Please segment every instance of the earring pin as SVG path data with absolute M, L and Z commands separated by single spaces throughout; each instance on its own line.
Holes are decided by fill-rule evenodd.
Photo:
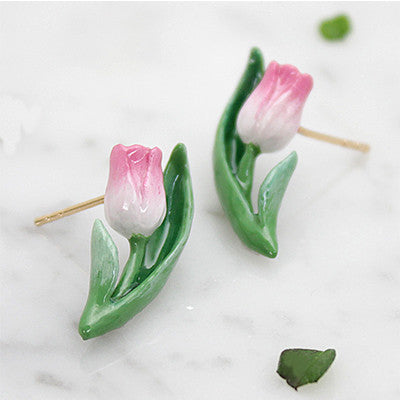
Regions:
M 370 151 L 370 145 L 366 143 L 355 141 L 348 139 L 338 137 L 329 135 L 308 129 L 303 127 L 299 127 L 297 133 L 310 138 L 326 142 L 332 144 L 337 145 L 362 152 L 366 153 Z
M 104 195 L 97 197 L 77 204 L 52 213 L 44 215 L 35 219 L 34 222 L 35 226 L 40 226 L 74 214 L 99 205 L 104 204 Z M 351 140 L 321 133 L 300 126 L 298 133 L 304 136 L 329 143 L 366 153 L 370 151 L 370 145 L 365 143 Z
M 35 219 L 33 223 L 37 226 L 40 226 L 74 214 L 96 206 L 104 203 L 104 195 L 85 201 L 63 209 L 49 214 L 44 215 Z

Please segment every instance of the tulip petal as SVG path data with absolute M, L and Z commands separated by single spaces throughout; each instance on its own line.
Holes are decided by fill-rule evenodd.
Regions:
M 237 130 L 244 143 L 252 143 L 258 146 L 264 152 L 271 152 L 282 149 L 293 137 L 299 128 L 302 110 L 308 95 L 312 88 L 312 79 L 310 75 L 300 73 L 297 68 L 291 65 L 281 65 L 273 60 L 268 66 L 262 79 L 250 95 L 240 110 L 237 120 Z
M 127 147 L 122 145 L 115 145 L 111 153 L 110 160 L 110 172 L 104 200 L 106 218 L 111 227 L 128 239 L 138 234 L 148 237 L 159 227 L 165 217 L 166 207 L 166 201 L 161 164 L 162 152 L 157 148 L 152 149 L 139 145 L 135 145 Z

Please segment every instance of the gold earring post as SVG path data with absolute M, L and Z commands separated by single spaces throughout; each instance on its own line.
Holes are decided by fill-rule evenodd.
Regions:
M 370 151 L 370 145 L 365 143 L 350 140 L 328 135 L 307 129 L 303 127 L 298 128 L 298 133 L 304 136 L 323 141 L 333 144 L 342 146 L 343 147 L 349 148 L 360 151 L 366 153 Z
M 104 195 L 97 197 L 87 201 L 77 204 L 61 210 L 40 217 L 35 219 L 34 222 L 36 226 L 40 226 L 45 224 L 79 212 L 96 206 L 104 203 Z
M 45 224 L 79 212 L 96 206 L 104 203 L 104 195 L 92 199 L 69 207 L 40 217 L 35 219 L 34 222 L 37 227 Z M 324 134 L 301 127 L 300 127 L 297 132 L 304 136 L 349 148 L 365 153 L 369 152 L 370 148 L 368 144 L 364 143 L 341 138 Z

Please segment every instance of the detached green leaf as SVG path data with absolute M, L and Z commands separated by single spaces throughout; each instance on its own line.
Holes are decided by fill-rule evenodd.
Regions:
M 319 29 L 322 36 L 327 40 L 331 40 L 331 41 L 344 39 L 346 35 L 347 36 L 351 29 L 350 19 L 345 15 L 339 15 L 333 18 L 323 21 L 320 25 Z
M 304 349 L 288 349 L 281 353 L 277 372 L 281 377 L 285 379 L 290 386 L 297 390 L 298 387 L 309 383 L 317 382 L 324 374 L 335 359 L 336 353 L 334 349 L 330 349 L 323 351 Z

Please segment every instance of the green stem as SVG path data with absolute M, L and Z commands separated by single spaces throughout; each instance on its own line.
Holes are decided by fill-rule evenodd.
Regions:
M 243 189 L 245 196 L 251 206 L 251 194 L 253 179 L 254 168 L 255 162 L 257 157 L 261 152 L 259 147 L 251 143 L 246 145 L 245 152 L 240 160 L 236 176 L 239 182 Z
M 148 240 L 149 239 L 141 235 L 135 235 L 129 240 L 130 246 L 130 255 L 123 271 L 120 279 L 112 296 L 113 299 L 122 297 L 132 290 L 132 289 L 138 285 L 137 279 L 140 272 L 142 268 L 145 251 Z

